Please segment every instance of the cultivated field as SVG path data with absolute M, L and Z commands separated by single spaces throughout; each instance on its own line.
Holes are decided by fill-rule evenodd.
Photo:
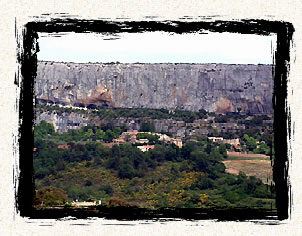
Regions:
M 223 162 L 226 167 L 226 172 L 236 175 L 238 175 L 241 170 L 244 173 L 248 176 L 256 176 L 256 177 L 261 179 L 264 183 L 269 184 L 271 183 L 272 179 L 272 169 L 271 162 L 268 158 L 268 160 L 261 160 L 257 159 L 251 160 L 240 160 L 236 159 L 238 160 L 229 160 L 223 161 Z

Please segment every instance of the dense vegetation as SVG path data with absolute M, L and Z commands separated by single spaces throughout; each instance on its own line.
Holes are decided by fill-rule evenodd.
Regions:
M 105 142 L 112 142 L 113 139 L 118 137 L 124 131 L 124 127 L 115 127 L 110 123 L 105 124 L 101 126 L 88 125 L 79 129 L 68 130 L 68 132 L 60 134 L 55 132 L 52 125 L 43 120 L 39 124 L 35 126 L 34 138 L 36 143 L 43 139 L 54 143 L 55 144 L 63 144 L 71 142 L 78 142 L 82 141 L 83 142 L 101 140 Z
M 42 112 L 50 112 L 54 111 L 60 115 L 65 112 L 68 113 L 74 112 L 89 115 L 91 118 L 96 117 L 101 120 L 106 120 L 107 124 L 102 127 L 97 127 L 87 126 L 84 131 L 85 133 L 88 129 L 92 129 L 94 133 L 93 140 L 102 139 L 107 142 L 110 142 L 116 135 L 112 138 L 112 133 L 114 125 L 113 122 L 115 118 L 123 117 L 126 118 L 144 118 L 149 117 L 151 120 L 147 122 L 143 121 L 141 126 L 140 131 L 145 132 L 155 132 L 155 127 L 152 121 L 152 119 L 165 119 L 182 120 L 187 123 L 192 122 L 197 119 L 204 119 L 208 118 L 209 125 L 208 126 L 208 137 L 215 136 L 223 137 L 225 139 L 231 139 L 240 138 L 244 147 L 246 145 L 247 139 L 243 136 L 247 136 L 254 139 L 256 143 L 258 142 L 262 142 L 261 149 L 257 148 L 251 148 L 251 144 L 249 148 L 244 148 L 244 151 L 248 151 L 252 153 L 270 154 L 268 150 L 273 149 L 273 143 L 272 124 L 269 123 L 264 126 L 263 121 L 270 119 L 265 115 L 253 116 L 249 116 L 249 114 L 238 113 L 216 114 L 213 112 L 208 112 L 202 109 L 198 112 L 185 111 L 179 110 L 173 111 L 169 111 L 165 109 L 139 109 L 117 108 L 93 107 L 94 109 L 85 110 L 62 107 L 55 105 L 49 105 L 37 104 L 36 107 L 37 111 Z M 214 128 L 212 126 L 213 122 L 220 123 L 235 123 L 245 125 L 245 129 L 240 129 L 235 132 L 219 132 Z M 76 130 L 70 130 L 73 134 L 72 136 L 84 137 L 83 135 Z M 95 133 L 95 129 L 102 129 L 96 135 Z M 63 138 L 64 140 L 70 136 L 69 132 Z M 165 133 L 170 136 L 173 136 L 168 132 L 161 131 L 161 133 Z M 120 127 L 121 131 L 125 131 L 125 127 Z M 105 140 L 103 139 L 105 131 L 107 131 Z M 253 141 L 249 139 L 249 144 L 253 143 Z M 76 141 L 75 139 L 68 141 Z
M 54 105 L 36 104 L 36 109 L 49 112 L 55 111 L 59 114 L 66 112 L 75 112 L 83 114 L 89 113 L 96 116 L 100 117 L 102 119 L 110 119 L 122 117 L 129 118 L 145 118 L 147 117 L 153 119 L 169 119 L 182 120 L 188 123 L 192 122 L 196 119 L 205 119 L 209 117 L 213 117 L 216 123 L 226 123 L 236 121 L 247 126 L 247 128 L 252 128 L 263 124 L 263 120 L 267 120 L 271 119 L 266 115 L 253 116 L 250 114 L 241 113 L 237 112 L 232 112 L 225 114 L 218 114 L 201 109 L 197 112 L 182 110 L 178 110 L 170 111 L 164 108 L 160 109 L 133 108 L 109 108 L 102 106 L 88 106 L 86 110 L 82 109 L 75 109 L 66 107 L 62 107 L 58 105 Z M 246 120 L 247 116 L 252 116 L 252 119 Z
M 55 111 L 59 114 L 66 112 L 71 112 L 71 111 L 83 114 L 85 114 L 88 112 L 92 115 L 96 116 L 102 119 L 112 119 L 121 117 L 142 118 L 148 117 L 152 119 L 168 119 L 172 118 L 176 120 L 183 120 L 186 122 L 192 122 L 196 119 L 208 118 L 208 113 L 203 109 L 197 112 L 185 111 L 181 110 L 177 110 L 170 112 L 166 109 L 149 109 L 139 108 L 135 109 L 123 108 L 106 108 L 101 106 L 99 107 L 96 106 L 92 107 L 86 111 L 82 109 L 74 109 L 70 108 L 60 107 L 56 105 L 50 106 L 49 105 L 37 104 L 35 108 L 45 111 Z
M 175 207 L 257 207 L 270 208 L 274 198 L 271 187 L 263 184 L 260 179 L 245 176 L 242 172 L 238 177 L 225 172 L 225 166 L 221 161 L 226 158 L 226 146 L 209 142 L 208 137 L 197 137 L 197 141 L 187 142 L 181 150 L 175 144 L 156 144 L 154 149 L 147 152 L 142 152 L 134 146 L 128 143 L 119 146 L 115 144 L 112 148 L 106 147 L 95 141 L 101 136 L 103 140 L 109 137 L 106 132 L 112 133 L 110 138 L 119 136 L 123 129 L 119 127 L 86 127 L 79 130 L 73 130 L 63 134 L 55 133 L 52 125 L 42 121 L 35 129 L 34 175 L 38 198 L 42 200 L 44 192 L 52 196 L 49 205 L 66 201 L 64 197 L 64 191 L 69 200 L 81 200 L 102 199 L 104 205 L 114 201 L 121 205 L 127 205 L 151 208 Z M 68 148 L 58 148 L 58 144 L 64 142 L 69 144 Z M 54 203 L 53 195 L 57 194 L 58 201 Z M 48 186 L 51 186 L 56 189 L 46 191 Z M 150 139 L 155 138 L 150 136 L 145 138 Z

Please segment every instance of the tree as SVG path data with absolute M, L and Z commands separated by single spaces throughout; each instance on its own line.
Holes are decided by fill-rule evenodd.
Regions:
M 92 181 L 90 180 L 86 180 L 85 185 L 86 186 L 91 186 L 92 185 Z
M 119 137 L 119 136 L 121 133 L 122 132 L 120 127 L 116 127 L 113 129 L 113 133 L 115 138 Z
M 128 142 L 131 140 L 131 137 L 128 133 L 125 137 L 125 141 Z
M 57 188 L 50 186 L 46 186 L 48 187 L 44 187 L 39 190 L 36 191 L 35 204 L 36 205 L 40 205 L 51 206 L 64 204 L 67 200 L 67 195 L 65 191 L 59 188 Z
M 106 134 L 103 140 L 106 142 L 112 142 L 113 138 L 114 138 L 114 134 L 113 133 L 110 129 L 107 129 L 105 133 L 106 133 Z
M 227 123 L 228 119 L 227 121 L 227 116 L 225 115 L 220 115 L 220 114 L 215 117 L 215 122 L 218 123 Z
M 256 149 L 257 153 L 269 155 L 270 153 L 270 147 L 265 144 L 266 143 L 261 143 L 257 149 L 257 151 Z
M 207 118 L 207 111 L 204 109 L 200 109 L 199 112 L 199 117 L 202 118 Z
M 249 137 L 248 134 L 244 134 L 243 137 L 243 141 L 245 142 L 247 150 L 252 151 L 257 148 L 257 144 L 256 139 L 252 138 L 254 137 Z
M 155 145 L 154 149 L 151 150 L 151 157 L 152 159 L 157 161 L 160 162 L 164 161 L 165 159 L 165 151 L 166 151 L 164 146 L 162 145 Z
M 140 130 L 142 132 L 155 132 L 155 127 L 153 123 L 142 123 Z
M 208 171 L 208 167 L 210 163 L 208 159 L 208 155 L 206 153 L 200 152 L 192 152 L 191 157 L 194 162 L 194 169 L 196 169 L 198 171 L 202 171 L 206 172 Z
M 256 140 L 252 137 L 250 137 L 246 142 L 247 148 L 249 151 L 254 151 L 252 150 L 256 149 L 257 145 Z
M 118 172 L 118 176 L 121 178 L 129 178 L 129 179 L 133 178 L 136 174 L 135 170 L 132 165 L 131 165 L 127 163 L 125 164 L 123 164 L 119 167 Z
M 172 145 L 170 146 L 168 146 L 165 154 L 165 159 L 169 161 L 174 161 L 177 157 L 177 153 L 176 149 L 173 148 Z M 174 145 L 177 147 L 175 144 Z
M 98 129 L 96 132 L 96 134 L 95 134 L 97 139 L 102 140 L 105 138 L 106 134 L 102 129 Z
M 270 147 L 272 147 L 273 135 L 271 132 L 272 131 L 265 130 L 264 134 L 262 135 L 261 136 L 260 142 L 261 141 L 265 141 L 266 144 Z
M 108 161 L 107 164 L 108 162 L 108 168 L 112 168 L 116 170 L 117 170 L 120 165 L 120 149 L 118 145 L 113 145 L 112 149 L 111 150 L 111 157 Z
M 136 139 L 147 139 L 150 141 L 148 142 L 154 143 L 158 141 L 159 140 L 159 136 L 145 133 L 138 133 L 136 137 L 138 138 Z
M 225 144 L 221 144 L 219 147 L 219 153 L 223 155 L 224 158 L 227 158 L 227 152 L 226 145 Z
M 112 187 L 110 186 L 112 185 L 104 185 L 99 188 L 100 191 L 104 191 L 107 195 L 112 196 L 113 192 L 114 192 Z
M 194 151 L 196 148 L 196 143 L 192 142 L 189 142 L 185 143 L 185 144 L 181 150 L 181 154 L 184 160 L 185 159 L 189 159 L 192 151 Z
M 66 165 L 65 167 L 65 162 L 61 159 L 60 159 L 56 162 L 55 169 L 56 171 L 60 171 L 65 169 Z
M 103 128 L 104 131 L 107 131 L 109 128 L 109 130 L 113 130 L 113 124 L 114 123 L 110 122 L 106 124 Z M 109 110 L 109 113 L 114 112 L 111 110 Z
M 54 134 L 55 132 L 53 124 L 48 123 L 44 120 L 42 120 L 39 124 L 35 126 L 34 132 L 35 138 L 38 137 L 36 138 L 40 137 L 43 137 L 49 134 Z
M 93 129 L 88 129 L 87 133 L 86 131 L 85 134 L 85 138 L 87 139 L 91 138 L 94 134 L 92 130 Z
M 213 134 L 215 137 L 219 136 L 219 133 L 217 129 L 213 129 Z

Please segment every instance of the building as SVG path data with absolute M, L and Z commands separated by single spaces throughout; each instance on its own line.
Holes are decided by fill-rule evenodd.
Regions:
M 139 132 L 136 130 L 132 131 L 123 132 L 120 136 L 119 139 L 120 139 L 124 140 L 125 144 L 127 142 L 135 143 L 136 141 L 136 136 Z
M 101 200 L 97 201 L 91 202 L 85 202 L 87 201 L 81 202 L 75 201 L 74 203 L 74 200 L 71 204 L 71 206 L 76 207 L 85 207 L 94 206 L 101 205 Z
M 149 151 L 150 149 L 154 149 L 155 145 L 144 145 L 142 146 L 137 146 L 137 148 L 141 150 L 143 152 Z
M 222 142 L 223 141 L 223 137 L 208 137 L 209 140 L 213 142 Z
M 136 130 L 132 131 L 123 132 L 120 137 L 122 138 L 126 138 L 128 136 L 133 137 L 131 136 L 136 136 L 139 132 Z
M 159 140 L 161 141 L 165 141 L 170 142 L 171 138 L 167 135 L 165 134 L 161 134 L 157 133 L 154 135 L 158 135 L 159 136 Z
M 140 139 L 135 141 L 137 142 L 135 143 L 148 143 L 150 141 L 147 139 Z
M 237 139 L 225 139 L 224 138 L 223 143 L 227 143 L 233 145 L 240 145 L 240 141 L 238 137 Z
M 137 134 L 141 133 L 154 135 L 159 137 L 159 141 L 161 141 L 167 143 L 173 143 L 180 148 L 183 146 L 182 141 L 180 138 L 172 138 L 165 134 L 148 132 L 140 132 L 136 130 L 132 131 L 123 132 L 118 139 L 114 139 L 113 142 L 116 143 L 125 143 L 130 142 L 134 144 L 134 143 L 145 144 L 143 143 L 147 143 L 150 141 L 147 139 L 141 139 L 137 140 L 136 137 Z M 145 150 L 144 148 L 141 149 Z
M 112 142 L 116 144 L 122 144 L 127 142 L 123 139 L 121 138 L 120 138 L 116 139 L 113 139 Z
M 69 145 L 65 144 L 61 145 L 58 145 L 57 148 L 62 149 L 68 149 L 71 147 Z
M 233 145 L 235 149 L 236 147 L 237 150 L 241 150 L 241 148 L 240 144 L 235 144 Z
M 182 140 L 181 139 L 177 139 L 176 137 L 176 139 L 172 138 L 170 140 L 171 145 L 173 143 L 180 148 L 182 148 Z

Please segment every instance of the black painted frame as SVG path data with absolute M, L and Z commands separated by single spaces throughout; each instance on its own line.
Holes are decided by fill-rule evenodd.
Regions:
M 294 28 L 291 23 L 279 21 L 255 20 L 187 22 L 181 21 L 144 21 L 138 22 L 130 21 L 120 22 L 97 20 L 83 20 L 63 18 L 58 18 L 48 21 L 32 21 L 23 26 L 21 40 L 17 38 L 17 60 L 20 66 L 15 77 L 15 84 L 20 85 L 19 116 L 19 131 L 20 135 L 19 142 L 19 164 L 20 172 L 18 189 L 15 185 L 16 193 L 16 209 L 21 215 L 36 218 L 56 218 L 69 215 L 73 215 L 82 218 L 90 215 L 80 211 L 68 211 L 63 214 L 57 211 L 50 211 L 38 212 L 32 208 L 34 190 L 33 167 L 33 138 L 34 112 L 33 106 L 34 94 L 34 82 L 37 72 L 38 32 L 56 33 L 65 32 L 73 32 L 82 33 L 91 32 L 111 34 L 122 32 L 166 31 L 180 34 L 194 32 L 202 33 L 206 31 L 215 32 L 231 32 L 243 34 L 251 34 L 268 35 L 272 33 L 277 33 L 277 46 L 275 55 L 273 104 L 274 110 L 274 139 L 276 159 L 273 166 L 273 178 L 276 190 L 276 203 L 279 220 L 288 219 L 291 207 L 290 202 L 291 194 L 288 175 L 288 150 L 287 137 L 291 134 L 286 125 L 290 126 L 290 112 L 287 106 L 287 85 L 290 60 L 290 49 Z M 239 209 L 208 211 L 205 217 L 200 215 L 198 209 L 163 209 L 158 212 L 152 212 L 135 209 L 113 209 L 103 216 L 118 219 L 159 218 L 163 217 L 199 219 L 241 220 L 252 219 L 268 219 L 272 214 L 268 212 L 263 212 L 253 209 Z

